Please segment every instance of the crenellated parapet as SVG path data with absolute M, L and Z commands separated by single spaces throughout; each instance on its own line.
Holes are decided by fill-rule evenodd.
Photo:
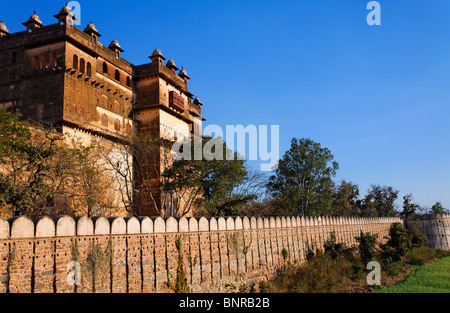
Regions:
M 397 217 L 379 218 L 366 218 L 318 217 L 222 217 L 215 218 L 197 217 L 168 218 L 154 217 L 129 217 L 125 218 L 119 217 L 104 218 L 98 217 L 89 218 L 85 216 L 73 218 L 69 216 L 60 216 L 53 218 L 46 216 L 37 217 L 33 220 L 27 217 L 14 217 L 8 220 L 0 219 L 0 239 L 39 238 L 103 235 L 112 235 L 166 233 L 177 233 L 211 231 L 226 231 L 257 229 L 276 229 L 306 227 L 335 226 L 348 226 L 353 225 L 363 230 L 365 225 L 388 224 L 397 222 L 402 223 L 401 219 Z M 436 221 L 449 219 L 448 215 L 444 214 L 441 219 L 440 215 L 432 217 Z M 428 217 L 423 221 L 430 221 Z
M 42 216 L 33 220 L 26 217 L 18 217 L 7 220 L 0 219 L 0 292 L 21 293 L 91 293 L 96 292 L 111 293 L 170 292 L 180 266 L 184 269 L 186 280 L 192 292 L 221 292 L 227 284 L 249 284 L 270 278 L 287 263 L 302 263 L 308 254 L 322 248 L 324 243 L 333 231 L 338 241 L 350 246 L 355 245 L 360 231 L 378 233 L 380 242 L 386 236 L 392 223 L 401 222 L 400 218 L 299 217 L 230 217 L 206 218 L 184 217 L 180 218 L 120 217 L 78 217 L 60 216 L 53 218 Z M 81 279 L 78 284 L 71 284 L 69 279 L 77 265 Z
M 408 228 L 415 227 L 421 231 L 427 238 L 427 246 L 435 249 L 450 250 L 450 214 L 425 214 L 420 216 L 408 217 L 405 223 Z

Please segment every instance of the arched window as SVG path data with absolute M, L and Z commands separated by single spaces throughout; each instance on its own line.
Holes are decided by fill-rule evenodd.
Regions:
M 78 70 L 78 57 L 79 56 L 75 55 L 73 57 L 73 68 L 76 70 Z
M 116 131 L 120 131 L 120 123 L 119 119 L 116 119 L 115 123 L 114 124 L 114 128 Z
M 127 76 L 126 81 L 126 86 L 130 87 L 131 81 L 130 83 L 130 78 L 131 77 Z
M 100 104 L 101 106 L 106 107 L 107 107 L 108 103 L 108 99 L 107 96 L 103 95 L 101 97 Z
M 14 65 L 17 61 L 17 53 L 15 50 L 12 55 L 12 62 Z
M 108 67 L 105 61 L 103 64 L 103 73 L 106 73 L 107 75 L 108 71 Z
M 82 58 L 81 57 L 80 64 L 80 72 L 84 74 L 85 72 L 85 60 Z
M 105 114 L 103 114 L 101 120 L 102 125 L 108 127 L 108 116 Z
M 91 73 L 92 71 L 91 67 L 91 63 L 89 62 L 87 63 L 86 72 L 87 76 L 91 77 Z
M 118 81 L 120 81 L 120 74 L 118 70 L 116 68 L 115 73 L 115 79 Z

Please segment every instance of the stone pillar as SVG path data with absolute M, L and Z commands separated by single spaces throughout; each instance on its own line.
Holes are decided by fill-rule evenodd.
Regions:
M 142 267 L 141 260 L 142 262 L 141 240 L 140 233 L 141 233 L 139 220 L 135 217 L 125 217 L 126 224 L 127 242 L 127 263 L 128 285 L 128 293 L 142 293 Z
M 219 244 L 218 223 L 215 218 L 211 218 L 209 221 L 210 233 L 209 231 L 210 239 L 210 243 L 211 271 L 212 283 L 217 284 L 222 280 L 221 274 L 220 253 Z
M 227 240 L 226 221 L 223 217 L 218 217 L 218 244 L 220 260 L 220 271 L 221 283 L 222 283 L 228 280 L 230 276 L 230 272 L 228 254 Z
M 154 293 L 156 289 L 155 282 L 156 284 L 155 273 L 155 266 L 154 249 L 153 220 L 148 217 L 139 217 L 139 221 L 141 226 L 141 236 L 142 270 L 142 289 L 143 293 Z
M 53 285 L 54 281 L 54 238 L 56 234 L 56 229 L 53 220 L 47 216 L 36 218 L 35 221 L 35 233 L 34 262 L 34 281 L 33 293 L 53 293 L 54 291 Z
M 34 226 L 33 221 L 25 217 L 11 218 L 9 220 L 11 232 L 10 236 L 12 240 L 10 247 L 10 260 L 9 283 L 9 293 L 30 293 L 33 291 L 32 280 L 32 272 L 34 248 Z
M 112 293 L 128 293 L 128 278 L 127 271 L 128 255 L 127 238 L 126 234 L 127 228 L 126 221 L 122 218 L 109 218 L 110 228 L 110 232 L 111 236 L 107 238 L 110 240 L 112 256 L 110 272 L 111 290 Z M 102 240 L 102 249 L 106 252 L 109 242 L 107 243 Z M 95 221 L 95 233 L 97 228 L 97 221 Z M 101 233 L 105 235 L 107 234 L 106 229 Z M 106 223 L 104 227 L 106 228 Z
M 190 231 L 189 235 L 190 253 L 191 283 L 193 292 L 199 292 L 199 288 L 201 281 L 201 270 L 200 257 L 200 253 L 199 246 L 200 248 L 199 237 L 199 229 L 198 222 L 196 218 L 191 217 L 189 220 L 189 231 Z

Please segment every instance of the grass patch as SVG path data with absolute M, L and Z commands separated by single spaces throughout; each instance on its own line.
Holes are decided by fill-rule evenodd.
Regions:
M 394 286 L 387 288 L 377 289 L 376 293 L 450 293 L 450 257 L 446 257 L 440 261 L 423 266 L 413 271 L 406 280 Z

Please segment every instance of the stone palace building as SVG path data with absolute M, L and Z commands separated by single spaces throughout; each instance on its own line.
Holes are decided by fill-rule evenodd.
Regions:
M 172 133 L 172 129 L 178 125 L 185 125 L 192 133 L 201 131 L 201 114 L 202 102 L 188 90 L 188 82 L 190 78 L 185 70 L 178 68 L 173 60 L 167 61 L 159 49 L 155 49 L 149 57 L 151 62 L 140 65 L 134 65 L 122 57 L 124 51 L 117 40 L 112 40 L 108 47 L 99 42 L 101 35 L 92 22 L 82 30 L 73 25 L 76 18 L 67 5 L 54 15 L 57 23 L 45 26 L 35 12 L 23 24 L 25 28 L 22 32 L 10 33 L 4 23 L 0 21 L 0 106 L 10 111 L 21 113 L 24 117 L 51 124 L 62 134 L 71 134 L 85 138 L 100 137 L 113 141 L 124 134 L 129 135 L 152 129 L 157 131 L 161 137 Z M 139 213 L 142 215 L 156 215 L 150 204 Z

